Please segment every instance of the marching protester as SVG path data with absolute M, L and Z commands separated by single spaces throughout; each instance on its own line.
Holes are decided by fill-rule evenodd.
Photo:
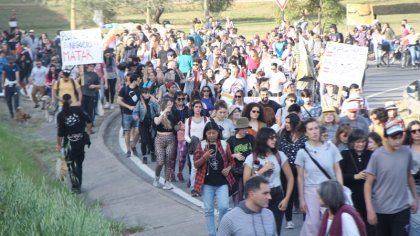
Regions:
M 85 150 L 84 152 L 85 145 L 90 146 L 90 140 L 89 136 L 92 132 L 92 121 L 88 114 L 78 106 L 70 106 L 72 100 L 71 95 L 67 94 L 62 96 L 63 106 L 63 110 L 57 115 L 57 142 L 56 149 L 59 150 L 64 147 L 64 153 L 68 168 L 72 187 L 72 192 L 77 193 L 81 193 L 82 177 L 82 165 L 85 158 Z

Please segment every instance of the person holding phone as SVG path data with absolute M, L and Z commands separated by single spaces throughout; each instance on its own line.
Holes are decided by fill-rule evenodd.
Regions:
M 194 154 L 194 165 L 197 170 L 195 181 L 194 189 L 197 193 L 201 193 L 204 205 L 204 215 L 208 231 L 208 235 L 212 236 L 216 235 L 216 228 L 214 220 L 214 200 L 217 199 L 217 203 L 219 214 L 218 220 L 219 224 L 229 207 L 229 189 L 233 186 L 235 179 L 231 171 L 234 166 L 234 162 L 229 144 L 225 141 L 221 139 L 220 134 L 219 125 L 212 121 L 210 121 L 205 125 L 203 133 L 203 141 L 197 144 Z

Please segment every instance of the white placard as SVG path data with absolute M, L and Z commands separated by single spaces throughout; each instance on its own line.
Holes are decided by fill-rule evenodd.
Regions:
M 61 31 L 60 35 L 62 56 L 63 66 L 88 64 L 101 63 L 103 62 L 102 39 L 100 29 L 88 29 L 84 30 Z
M 342 43 L 328 42 L 325 49 L 323 61 L 320 70 L 318 79 L 321 83 L 325 83 L 340 86 L 348 86 L 354 83 L 360 86 L 362 85 L 363 76 L 366 68 L 368 49 L 367 47 L 356 46 Z

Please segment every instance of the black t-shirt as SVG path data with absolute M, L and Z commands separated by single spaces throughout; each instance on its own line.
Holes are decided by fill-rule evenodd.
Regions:
M 232 155 L 233 154 L 241 153 L 244 157 L 246 157 L 252 153 L 252 151 L 255 140 L 253 136 L 249 134 L 247 134 L 242 138 L 238 139 L 237 137 L 236 139 L 236 135 L 231 136 L 227 141 L 230 147 Z M 239 166 L 243 164 L 245 160 L 241 161 L 240 161 L 235 158 L 235 166 Z
M 149 105 L 150 99 L 146 100 L 145 98 L 144 100 L 145 104 L 147 108 L 143 123 L 145 122 L 147 123 L 151 123 L 152 118 L 151 115 L 151 109 Z
M 91 123 L 92 121 L 88 114 L 86 112 L 85 113 L 81 107 L 76 106 L 74 107 L 70 107 L 70 111 L 68 115 L 65 115 L 63 111 L 60 112 L 57 117 L 58 133 L 58 137 L 62 137 L 73 134 L 84 133 L 85 129 L 87 123 Z
M 267 104 L 265 104 L 260 101 L 259 104 L 261 104 L 265 109 L 265 107 L 269 107 L 273 109 L 275 114 L 279 108 L 280 110 L 281 106 L 281 105 L 276 102 L 272 100 L 269 100 Z
M 140 92 L 137 86 L 134 88 L 133 89 L 126 85 L 122 88 L 121 89 L 118 95 L 118 96 L 123 98 L 123 102 L 131 106 L 135 106 L 139 100 L 140 98 Z M 127 109 L 129 108 L 121 107 L 121 109 L 122 113 L 127 114 L 132 114 L 132 110 Z
M 184 124 L 186 118 L 190 117 L 189 116 L 189 110 L 187 106 L 183 106 L 185 107 L 181 110 L 179 110 L 174 106 L 173 105 L 172 112 L 172 113 L 175 119 L 175 124 L 178 124 L 181 120 Z
M 210 158 L 207 163 L 207 168 L 205 177 L 204 184 L 214 186 L 220 186 L 228 183 L 225 176 L 223 176 L 222 171 L 224 168 L 224 164 L 223 159 L 220 153 L 216 151 L 216 155 L 215 155 L 211 157 Z
M 172 128 L 170 129 L 166 129 L 162 123 L 162 122 L 158 125 L 156 125 L 156 130 L 159 132 L 175 132 L 175 129 L 174 128 L 176 124 L 175 121 L 175 116 L 174 118 L 173 114 L 169 114 L 167 117 L 171 124 Z M 158 115 L 154 116 L 156 117 L 160 116 Z
M 90 85 L 99 85 L 100 83 L 100 78 L 96 72 L 92 72 L 86 71 L 84 74 L 84 84 L 81 88 L 82 92 L 83 95 L 91 97 L 96 97 L 98 92 L 98 90 L 89 88 Z

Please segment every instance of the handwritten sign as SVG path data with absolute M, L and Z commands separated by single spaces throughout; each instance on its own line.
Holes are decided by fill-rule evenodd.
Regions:
M 332 42 L 328 42 L 324 53 L 324 57 L 321 66 L 318 79 L 321 83 L 325 83 L 340 86 L 348 86 L 354 83 L 360 86 L 362 85 L 363 76 L 366 68 L 368 48 L 366 47 L 357 46 L 339 43 Z
M 62 31 L 60 34 L 61 45 L 63 66 L 102 63 L 103 61 L 102 40 L 101 33 L 100 29 L 85 29 L 87 30 L 82 30 Z

